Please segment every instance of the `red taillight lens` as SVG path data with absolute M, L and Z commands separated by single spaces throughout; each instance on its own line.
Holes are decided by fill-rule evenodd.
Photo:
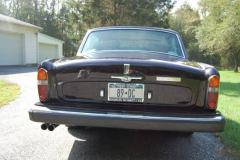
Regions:
M 40 100 L 47 100 L 48 98 L 48 77 L 47 72 L 43 69 L 39 69 L 37 78 L 38 82 L 38 91 Z
M 209 79 L 208 89 L 207 98 L 207 104 L 210 109 L 216 109 L 217 105 L 218 98 L 219 94 L 219 90 L 220 84 L 219 77 L 217 76 L 211 76 Z
M 213 93 L 209 92 L 208 95 L 208 100 L 207 100 L 209 108 L 213 109 L 216 108 L 217 103 L 218 99 L 218 93 Z
M 48 97 L 48 86 L 46 85 L 38 85 L 39 98 L 42 100 L 46 100 Z

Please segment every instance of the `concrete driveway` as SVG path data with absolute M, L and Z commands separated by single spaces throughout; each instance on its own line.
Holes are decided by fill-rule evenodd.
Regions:
M 3 80 L 16 83 L 21 86 L 21 94 L 19 98 L 7 105 L 0 108 L 0 159 L 219 159 L 228 159 L 219 153 L 224 146 L 220 142 L 212 133 L 195 133 L 190 137 L 184 137 L 170 132 L 148 131 L 125 130 L 117 129 L 101 129 L 97 128 L 85 129 L 69 129 L 64 126 L 60 126 L 52 132 L 40 130 L 40 123 L 35 123 L 29 120 L 28 114 L 28 110 L 32 107 L 34 103 L 38 101 L 36 81 L 36 75 L 37 67 L 0 67 L 0 79 Z

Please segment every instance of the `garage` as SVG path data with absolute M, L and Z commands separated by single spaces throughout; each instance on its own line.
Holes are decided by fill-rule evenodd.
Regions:
M 49 59 L 57 58 L 61 58 L 62 56 L 62 46 L 64 42 L 65 41 L 60 40 L 50 36 L 46 35 L 47 34 L 38 33 L 38 41 L 39 45 L 38 52 L 39 53 L 38 60 L 38 64 L 39 64 L 43 61 Z
M 41 62 L 47 59 L 49 59 L 56 58 L 57 56 L 57 45 L 53 45 L 49 44 L 39 43 L 39 62 Z
M 11 17 L 0 14 L 0 66 L 7 65 L 33 65 L 40 64 L 44 60 L 54 58 L 59 58 L 63 57 L 62 53 L 63 51 L 62 49 L 64 41 L 55 38 L 41 33 L 42 28 L 38 26 L 15 19 Z
M 22 35 L 20 34 L 16 34 L 8 32 L 0 32 L 0 52 L 0 65 L 21 65 L 23 64 L 22 49 Z

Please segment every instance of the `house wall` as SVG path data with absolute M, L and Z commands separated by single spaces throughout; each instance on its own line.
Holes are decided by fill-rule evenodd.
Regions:
M 22 42 L 23 48 L 22 46 L 23 60 L 23 64 L 33 64 L 38 62 L 37 45 L 37 34 L 34 33 L 36 33 L 40 30 L 36 28 L 22 26 L 8 23 L 4 22 L 0 22 L 0 30 L 4 32 L 8 32 L 21 34 L 22 36 Z
M 43 43 L 39 43 L 39 64 L 43 61 L 47 59 L 53 59 L 58 58 L 57 53 L 58 55 L 58 51 L 57 47 L 59 46 L 56 45 Z
M 62 45 L 64 42 L 64 41 L 59 40 L 52 37 L 48 36 L 44 34 L 38 33 L 38 42 L 41 43 L 55 45 L 57 46 L 57 57 L 55 58 L 61 58 L 63 57 L 62 52 L 63 52 Z

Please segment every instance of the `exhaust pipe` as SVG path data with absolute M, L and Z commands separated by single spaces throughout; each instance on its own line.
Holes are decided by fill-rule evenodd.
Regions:
M 53 130 L 60 125 L 57 124 L 51 124 L 47 127 L 49 131 L 53 131 Z
M 45 123 L 41 125 L 41 129 L 43 130 L 47 130 L 49 125 L 48 123 Z

